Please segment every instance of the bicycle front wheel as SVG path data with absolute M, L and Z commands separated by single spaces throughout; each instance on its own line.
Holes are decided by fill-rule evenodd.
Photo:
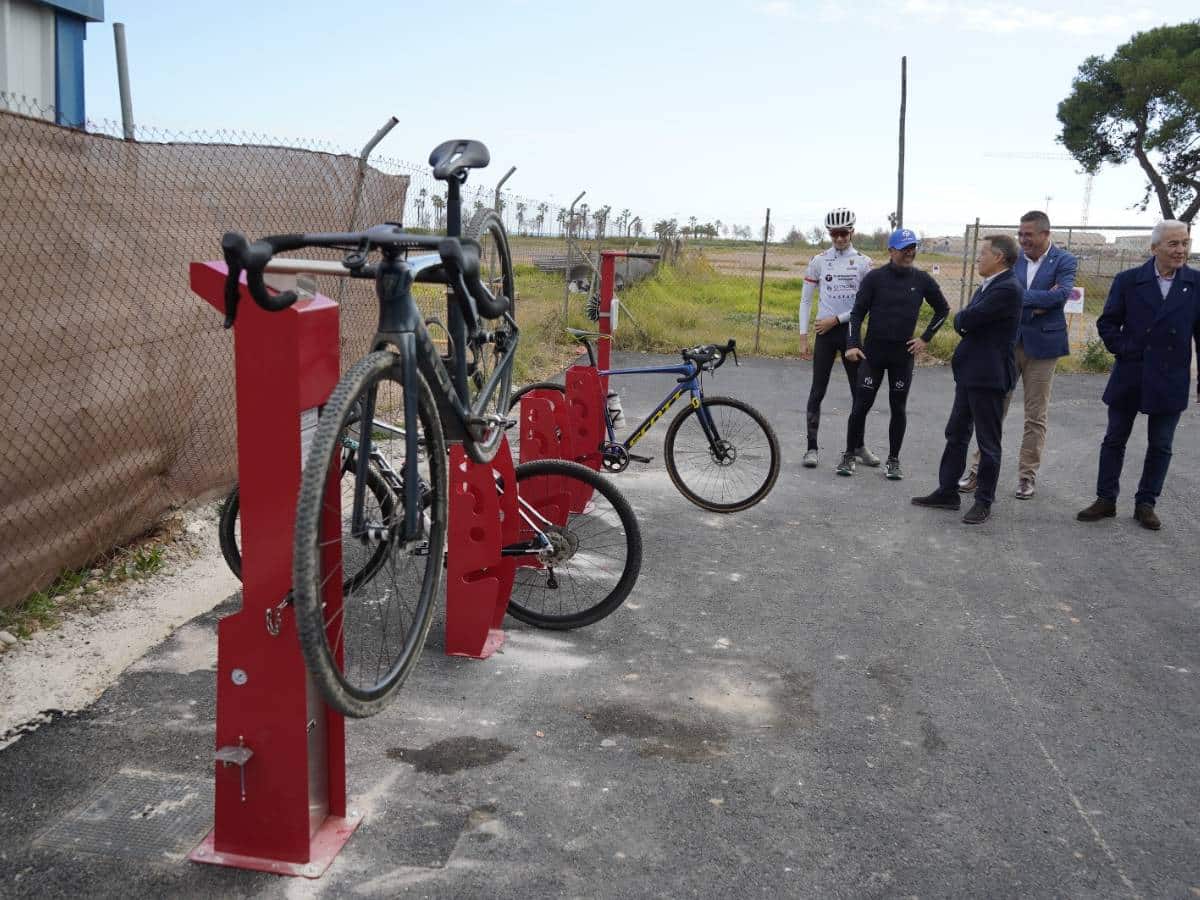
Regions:
M 734 398 L 711 396 L 703 399 L 700 407 L 689 406 L 672 420 L 664 440 L 664 462 L 671 480 L 684 497 L 701 508 L 715 512 L 728 513 L 743 510 L 761 501 L 771 491 L 781 466 L 778 440 L 771 426 L 762 414 L 745 402 Z M 701 417 L 702 412 L 712 426 L 707 431 Z
M 419 373 L 415 384 L 405 385 L 399 356 L 391 352 L 373 352 L 344 374 L 323 410 L 304 469 L 297 507 L 293 570 L 294 606 L 301 645 L 310 674 L 329 705 L 348 716 L 363 717 L 378 713 L 415 666 L 431 624 L 435 598 L 440 589 L 447 520 L 447 462 L 444 439 L 432 394 Z M 374 392 L 375 412 L 371 434 L 383 438 L 417 430 L 420 451 L 418 463 L 421 535 L 404 535 L 404 465 L 389 466 L 392 502 L 388 509 L 374 509 L 368 489 L 361 527 L 353 527 L 352 513 L 355 467 L 344 476 L 351 486 L 347 500 L 331 502 L 327 488 L 334 472 L 342 477 L 345 432 L 352 435 L 362 430 L 359 402 Z M 343 549 L 342 559 L 334 562 L 333 543 L 345 548 L 348 542 L 355 546 L 355 554 L 371 559 L 383 551 L 372 578 L 354 576 L 356 560 Z M 404 420 L 405 391 L 417 391 L 418 421 Z M 322 539 L 322 525 L 340 515 L 342 534 Z M 326 585 L 333 580 L 342 585 L 341 603 L 325 601 Z
M 515 469 L 520 526 L 520 542 L 505 548 L 506 554 L 517 556 L 517 568 L 507 613 L 522 622 L 541 628 L 563 630 L 589 625 L 611 614 L 629 595 L 641 570 L 642 542 L 639 526 L 630 504 L 610 480 L 577 463 L 563 460 L 541 460 L 520 465 Z M 592 490 L 591 498 L 580 512 L 570 511 L 571 495 L 578 496 L 580 484 Z

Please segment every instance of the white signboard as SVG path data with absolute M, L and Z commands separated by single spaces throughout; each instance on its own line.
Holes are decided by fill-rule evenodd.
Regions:
M 1064 308 L 1065 313 L 1069 313 L 1081 314 L 1084 310 L 1084 287 L 1074 287 L 1069 296 Z

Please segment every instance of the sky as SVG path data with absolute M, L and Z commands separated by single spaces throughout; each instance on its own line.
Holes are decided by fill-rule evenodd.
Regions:
M 87 117 L 120 121 L 112 22 L 125 24 L 134 115 L 137 125 L 179 131 L 231 130 L 326 143 L 355 154 L 392 114 L 401 122 L 377 148 L 381 155 L 422 164 L 433 147 L 447 138 L 477 137 L 491 149 L 492 167 L 472 177 L 491 185 L 514 164 L 518 170 L 505 188 L 564 207 L 583 189 L 592 207 L 630 208 L 648 223 L 665 217 L 761 227 L 768 207 L 778 235 L 820 224 L 827 208 L 845 206 L 856 210 L 860 231 L 883 227 L 896 204 L 901 56 L 907 56 L 908 82 L 904 220 L 924 235 L 961 234 L 967 222 L 1012 223 L 1029 208 L 1045 208 L 1056 225 L 1079 224 L 1086 181 L 1070 159 L 1029 159 L 1011 154 L 1062 154 L 1056 112 L 1082 62 L 1090 55 L 1108 56 L 1135 32 L 1197 17 L 1194 1 L 1163 0 L 1152 5 L 1106 0 L 965 7 L 942 0 L 689 2 L 612 0 L 603 4 L 520 0 L 339 4 L 276 0 L 190 4 L 105 0 L 105 22 L 89 26 L 85 48 Z M 1158 217 L 1132 209 L 1145 183 L 1135 162 L 1096 175 L 1090 209 L 1091 225 L 1152 225 Z

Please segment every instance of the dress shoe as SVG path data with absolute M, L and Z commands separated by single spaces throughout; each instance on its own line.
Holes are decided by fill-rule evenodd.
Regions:
M 1028 478 L 1020 478 L 1015 493 L 1015 498 L 1024 500 L 1032 498 L 1036 492 L 1035 486 L 1033 480 Z
M 976 501 L 963 517 L 962 522 L 969 525 L 977 525 L 986 522 L 990 516 L 990 505 Z
M 975 491 L 977 486 L 977 472 L 974 470 L 970 470 L 959 479 L 957 485 L 958 491 L 964 493 L 971 493 Z
M 955 494 L 944 493 L 940 490 L 936 490 L 927 495 L 910 499 L 913 505 L 930 508 L 943 509 L 955 511 L 959 510 L 961 505 L 960 498 Z
M 1104 498 L 1097 498 L 1090 506 L 1077 513 L 1077 520 L 1085 522 L 1091 522 L 1098 521 L 1103 518 L 1112 517 L 1116 516 L 1116 507 L 1115 500 Z
M 1147 504 L 1138 504 L 1135 506 L 1134 517 L 1144 528 L 1156 531 L 1161 529 L 1161 522 L 1156 514 L 1154 506 Z

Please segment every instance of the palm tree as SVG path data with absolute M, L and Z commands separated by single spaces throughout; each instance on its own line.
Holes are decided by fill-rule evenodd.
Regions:
M 641 217 L 635 217 L 632 222 L 631 225 L 634 236 L 640 238 L 643 232 L 643 223 Z
M 596 227 L 596 240 L 602 240 L 606 231 L 607 219 L 611 211 L 611 206 L 606 204 L 598 210 L 593 213 L 593 217 Z
M 430 199 L 435 212 L 436 228 L 440 231 L 444 226 L 444 219 L 445 199 L 440 195 L 436 194 Z
M 417 212 L 417 223 L 419 227 L 427 227 L 427 223 L 425 213 L 426 200 L 428 193 L 427 189 L 422 187 L 419 192 L 415 204 Z
M 588 238 L 590 232 L 589 221 L 589 205 L 585 203 L 579 207 L 578 218 L 582 227 L 582 235 L 585 240 Z
M 537 210 L 538 214 L 536 218 L 536 222 L 539 236 L 542 234 L 546 214 L 548 211 L 548 204 L 543 202 L 538 205 Z
M 714 224 L 714 232 L 713 237 L 722 230 L 723 224 L 721 220 L 717 219 Z
M 518 229 L 518 234 L 522 233 L 524 226 L 525 216 L 527 209 L 527 203 L 518 201 L 516 205 L 516 213 Z
M 688 220 L 689 224 L 689 232 L 693 234 L 695 233 L 697 222 L 697 217 L 691 215 Z

